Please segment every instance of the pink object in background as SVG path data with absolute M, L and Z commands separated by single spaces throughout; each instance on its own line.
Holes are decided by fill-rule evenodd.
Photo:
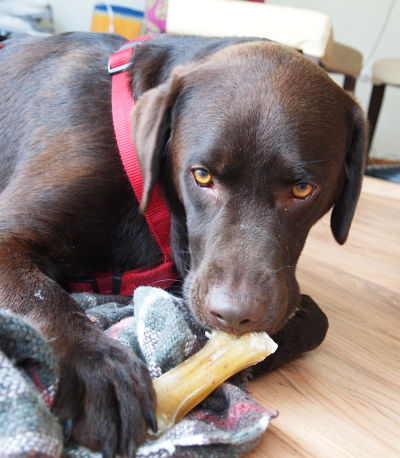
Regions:
M 145 16 L 146 18 L 146 32 L 158 33 L 166 31 L 166 16 L 168 0 L 146 0 Z

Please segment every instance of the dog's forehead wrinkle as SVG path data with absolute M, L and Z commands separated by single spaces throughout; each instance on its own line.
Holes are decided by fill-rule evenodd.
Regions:
M 219 174 L 233 173 L 237 170 L 243 170 L 244 165 L 248 171 L 250 166 L 254 167 L 253 173 L 262 168 L 264 163 L 268 167 L 269 157 L 269 149 L 274 149 L 270 138 L 274 135 L 268 135 L 265 128 L 255 126 L 251 119 L 246 119 L 242 122 L 231 122 L 229 117 L 218 116 L 217 122 L 207 123 L 212 116 L 208 110 L 208 113 L 199 113 L 198 123 L 186 122 L 180 132 L 184 132 L 181 139 L 182 147 L 185 151 L 185 160 L 187 166 L 195 164 L 203 164 Z M 251 156 L 258 156 L 258 160 L 248 161 Z
M 206 232 L 211 244 L 217 244 L 221 243 L 227 246 L 233 245 L 237 247 L 245 247 L 254 246 L 258 244 L 272 243 L 269 239 L 268 233 L 272 235 L 277 226 L 276 213 L 276 209 L 267 204 L 260 203 L 259 199 L 250 199 L 247 202 L 242 199 L 238 199 L 232 195 L 214 216 L 210 222 L 210 229 Z
M 287 185 L 300 181 L 315 180 L 322 171 L 321 163 L 326 161 L 315 159 L 317 160 L 303 161 L 304 152 L 298 151 L 286 152 L 286 154 L 275 154 L 272 158 L 270 157 L 266 166 L 271 171 L 270 178 L 275 183 Z

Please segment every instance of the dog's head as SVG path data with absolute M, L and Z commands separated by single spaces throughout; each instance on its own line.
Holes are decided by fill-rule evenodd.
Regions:
M 253 42 L 228 47 L 199 62 L 175 70 L 168 81 L 144 93 L 132 114 L 135 141 L 145 183 L 142 208 L 146 207 L 154 181 L 161 180 L 170 203 L 173 221 L 187 239 L 188 247 L 176 246 L 175 253 L 178 267 L 185 278 L 185 291 L 189 304 L 200 323 L 207 328 L 221 328 L 238 334 L 252 330 L 265 330 L 272 334 L 281 328 L 299 304 L 300 297 L 295 275 L 295 268 L 309 231 L 313 224 L 332 207 L 331 226 L 335 238 L 342 245 L 346 240 L 360 191 L 365 159 L 366 137 L 364 117 L 357 103 L 328 77 L 325 72 L 299 53 L 277 44 L 266 42 Z M 179 250 L 189 250 L 188 266 L 181 261 L 185 257 Z

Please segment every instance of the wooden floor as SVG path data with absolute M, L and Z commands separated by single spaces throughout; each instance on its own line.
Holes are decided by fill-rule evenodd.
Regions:
M 250 384 L 250 392 L 262 405 L 280 410 L 280 416 L 272 422 L 258 445 L 247 457 L 346 457 L 400 457 L 400 185 L 366 177 L 361 198 L 347 243 L 342 247 L 336 244 L 330 232 L 328 216 L 313 228 L 298 267 L 298 279 L 303 292 L 312 296 L 328 316 L 330 324 L 327 338 L 319 348 L 274 372 L 260 378 Z

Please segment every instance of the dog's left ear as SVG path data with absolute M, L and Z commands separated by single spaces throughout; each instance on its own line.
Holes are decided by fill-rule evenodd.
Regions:
M 180 92 L 181 86 L 181 79 L 176 72 L 168 81 L 147 91 L 142 95 L 131 113 L 132 133 L 137 155 L 143 178 L 144 183 L 142 199 L 140 203 L 140 211 L 144 213 L 148 205 L 150 198 L 152 189 L 158 177 L 162 160 L 167 147 L 170 134 L 171 124 L 171 111 Z
M 352 120 L 353 128 L 348 150 L 346 155 L 344 167 L 344 186 L 331 214 L 331 228 L 336 241 L 340 244 L 344 244 L 347 238 L 361 190 L 361 186 L 365 168 L 367 152 L 367 123 L 363 113 L 358 104 L 354 101 L 353 105 Z

